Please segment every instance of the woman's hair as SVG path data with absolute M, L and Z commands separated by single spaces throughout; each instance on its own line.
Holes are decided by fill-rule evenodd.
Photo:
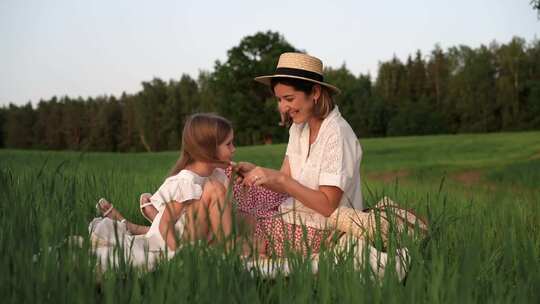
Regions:
M 318 100 L 315 103 L 313 110 L 313 115 L 318 118 L 322 119 L 326 118 L 329 114 L 334 108 L 335 104 L 332 95 L 331 91 L 326 87 L 322 85 L 319 85 L 321 88 L 321 93 Z M 274 89 L 277 84 L 281 84 L 293 87 L 296 91 L 300 91 L 308 95 L 312 93 L 315 85 L 319 84 L 313 82 L 301 79 L 284 77 L 277 77 L 271 79 L 271 89 L 273 94 Z
M 222 163 L 217 154 L 217 147 L 224 142 L 232 131 L 232 124 L 226 119 L 216 114 L 210 113 L 198 113 L 188 117 L 185 123 L 182 134 L 182 144 L 181 155 L 171 170 L 169 176 L 175 175 L 188 165 L 195 161 L 211 162 L 216 163 Z

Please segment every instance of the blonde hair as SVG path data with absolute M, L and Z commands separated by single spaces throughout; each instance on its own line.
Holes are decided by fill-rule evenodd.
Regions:
M 318 118 L 323 119 L 327 117 L 333 109 L 334 109 L 335 105 L 333 98 L 329 90 L 329 89 L 324 86 L 320 86 L 321 88 L 321 93 L 319 97 L 315 102 L 315 104 L 313 110 L 313 115 Z
M 195 161 L 199 161 L 217 163 L 224 163 L 218 157 L 217 147 L 224 142 L 232 131 L 232 124 L 226 119 L 216 114 L 210 113 L 199 113 L 189 116 L 186 120 L 182 134 L 182 147 L 180 157 L 170 171 L 169 176 L 175 175 L 187 166 Z

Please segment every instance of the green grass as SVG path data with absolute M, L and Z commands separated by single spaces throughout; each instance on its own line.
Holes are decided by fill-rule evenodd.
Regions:
M 362 169 L 364 197 L 368 206 L 385 194 L 402 204 L 413 207 L 430 220 L 432 231 L 428 241 L 408 244 L 413 261 L 406 282 L 399 282 L 391 273 L 379 282 L 369 276 L 367 269 L 353 271 L 351 257 L 344 256 L 338 264 L 329 262 L 332 253 L 324 253 L 318 275 L 311 274 L 310 265 L 300 257 L 291 257 L 296 270 L 289 276 L 268 280 L 252 275 L 244 269 L 238 256 L 231 254 L 223 257 L 219 248 L 186 247 L 171 261 L 160 265 L 156 271 L 148 273 L 124 266 L 100 275 L 95 271 L 95 261 L 87 247 L 73 247 L 61 242 L 69 235 L 87 235 L 87 224 L 95 214 L 94 205 L 99 197 L 108 197 L 127 217 L 145 223 L 136 206 L 139 193 L 155 191 L 178 156 L 177 152 L 141 154 L 51 152 L 0 150 L 0 295 L 3 303 L 36 302 L 201 302 L 298 302 L 341 303 L 380 302 L 389 303 L 522 302 L 539 303 L 540 296 L 540 132 L 515 133 L 388 138 L 361 140 L 364 151 Z M 240 147 L 235 158 L 275 168 L 280 166 L 285 145 Z

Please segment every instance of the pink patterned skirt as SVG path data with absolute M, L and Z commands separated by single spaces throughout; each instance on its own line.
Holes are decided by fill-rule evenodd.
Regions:
M 284 222 L 279 214 L 279 207 L 288 197 L 288 195 L 280 193 L 258 186 L 250 187 L 235 183 L 233 184 L 233 195 L 237 205 L 238 210 L 256 218 L 255 237 L 263 241 L 264 245 L 264 249 L 267 255 L 283 256 L 288 251 L 292 251 L 301 252 L 305 255 L 312 253 L 317 253 L 320 249 L 322 240 L 326 238 L 327 232 L 322 230 L 304 226 L 291 224 Z M 230 170 L 227 170 L 227 175 L 230 176 Z

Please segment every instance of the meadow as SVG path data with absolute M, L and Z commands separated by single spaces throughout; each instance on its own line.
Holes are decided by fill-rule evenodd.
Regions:
M 141 224 L 145 221 L 136 209 L 139 193 L 155 191 L 178 156 L 178 152 L 148 153 L 97 153 L 0 150 L 0 295 L 2 303 L 43 302 L 181 302 L 320 303 L 453 303 L 457 302 L 508 303 L 540 303 L 540 132 L 509 133 L 361 139 L 364 155 L 361 170 L 365 205 L 369 206 L 385 195 L 425 216 L 430 224 L 430 235 L 425 241 L 408 243 L 411 257 L 410 270 L 405 281 L 400 281 L 390 272 L 382 280 L 370 276 L 367 269 L 354 271 L 350 257 L 343 257 L 336 265 L 330 253 L 321 255 L 319 271 L 315 276 L 304 258 L 292 256 L 294 272 L 269 280 L 247 271 L 237 255 L 223 255 L 219 249 L 195 246 L 182 249 L 174 259 L 159 266 L 155 271 L 147 273 L 126 265 L 104 273 L 97 273 L 94 258 L 86 245 L 81 248 L 63 242 L 68 235 L 87 235 L 88 222 L 95 216 L 94 204 L 101 197 L 106 197 L 129 218 Z M 285 145 L 238 147 L 235 158 L 274 168 L 280 167 Z

